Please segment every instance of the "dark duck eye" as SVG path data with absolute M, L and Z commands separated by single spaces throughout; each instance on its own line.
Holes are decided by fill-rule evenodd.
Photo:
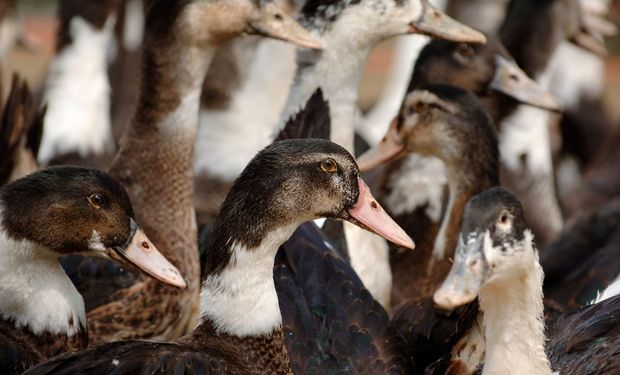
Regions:
M 90 205 L 95 208 L 99 209 L 103 206 L 105 202 L 104 197 L 99 194 L 96 193 L 92 194 L 87 198 Z
M 458 55 L 458 56 L 463 57 L 468 59 L 474 56 L 475 52 L 473 48 L 468 44 L 464 43 L 460 43 L 457 47 L 456 51 Z
M 323 171 L 329 173 L 333 173 L 337 171 L 337 166 L 336 162 L 333 159 L 329 158 L 322 161 L 320 166 Z

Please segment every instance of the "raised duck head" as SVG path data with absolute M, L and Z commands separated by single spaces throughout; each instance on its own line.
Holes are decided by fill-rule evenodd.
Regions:
M 346 220 L 374 232 L 399 245 L 410 248 L 414 247 L 413 241 L 392 220 L 373 197 L 364 181 L 360 177 L 359 170 L 352 156 L 341 146 L 323 139 L 296 139 L 275 142 L 257 154 L 235 182 L 215 221 L 211 243 L 227 243 L 231 239 L 248 248 L 257 248 L 267 234 L 282 227 L 293 225 L 292 231 L 301 223 L 322 217 Z M 217 270 L 226 264 L 217 264 L 217 257 L 210 257 L 207 261 L 207 273 Z
M 310 29 L 318 31 L 322 34 L 328 33 L 335 29 L 345 37 L 356 35 L 360 43 L 373 44 L 383 39 L 397 35 L 413 33 L 423 34 L 444 39 L 478 43 L 485 43 L 484 35 L 452 19 L 434 7 L 425 0 L 385 0 L 381 1 L 367 0 L 340 0 L 336 1 L 318 0 L 307 1 L 301 11 L 302 23 Z M 337 25 L 342 24 L 346 29 Z
M 496 160 L 491 165 L 492 170 L 487 173 L 497 178 L 497 139 L 490 119 L 476 96 L 471 93 L 452 86 L 442 85 L 423 85 L 406 95 L 398 115 L 392 123 L 386 135 L 379 145 L 358 158 L 360 169 L 366 171 L 381 163 L 403 156 L 407 153 L 416 153 L 436 156 L 443 160 L 448 167 L 462 165 L 463 160 L 471 158 L 472 164 L 468 168 L 478 168 L 490 164 L 485 160 Z M 472 144 L 485 145 L 482 149 L 471 150 Z
M 487 36 L 487 44 L 480 44 L 432 40 L 423 48 L 417 60 L 408 90 L 411 91 L 416 87 L 423 84 L 448 84 L 460 87 L 476 94 L 484 100 L 493 99 L 498 96 L 506 96 L 518 102 L 554 111 L 561 110 L 562 106 L 558 99 L 525 74 L 517 65 L 501 43 L 496 37 Z M 498 104 L 495 99 L 486 106 L 490 112 L 499 111 Z M 501 114 L 493 117 L 497 120 Z
M 539 257 L 532 245 L 532 236 L 525 226 L 522 206 L 517 197 L 503 188 L 496 187 L 487 190 L 473 197 L 465 206 L 462 229 L 459 238 L 451 271 L 441 288 L 434 293 L 434 301 L 443 308 L 451 309 L 473 301 L 485 285 L 502 284 L 530 271 L 533 259 Z
M 157 29 L 164 33 L 160 36 L 179 38 L 190 45 L 202 47 L 213 46 L 243 34 L 256 34 L 287 41 L 309 48 L 322 48 L 319 43 L 289 15 L 272 1 L 254 0 L 221 1 L 211 0 L 187 0 L 175 1 L 157 0 L 152 2 L 149 17 L 152 22 L 159 23 L 162 27 Z M 171 20 L 182 20 L 171 24 Z M 175 29 L 169 29 L 173 24 Z
M 45 249 L 56 256 L 80 253 L 108 257 L 125 264 L 131 264 L 165 283 L 179 287 L 185 287 L 186 283 L 178 270 L 163 257 L 135 221 L 131 204 L 127 193 L 118 182 L 106 174 L 97 170 L 75 167 L 58 167 L 35 172 L 4 187 L 0 192 L 0 201 L 2 212 L 2 228 L 6 236 L 15 241 L 27 241 L 36 244 L 36 248 Z

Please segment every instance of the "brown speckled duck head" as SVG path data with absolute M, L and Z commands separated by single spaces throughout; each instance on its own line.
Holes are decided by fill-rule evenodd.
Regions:
M 556 97 L 541 87 L 538 83 L 527 76 L 517 65 L 498 39 L 493 36 L 487 36 L 487 44 L 458 43 L 440 40 L 434 40 L 428 43 L 422 50 L 417 60 L 408 89 L 409 93 L 421 84 L 450 84 L 470 91 L 484 99 L 498 94 L 506 96 L 518 102 L 554 111 L 562 110 L 562 105 Z M 493 101 L 490 106 L 499 105 Z
M 256 34 L 286 41 L 305 47 L 321 49 L 321 44 L 306 30 L 283 10 L 272 1 L 260 0 L 182 0 L 178 1 L 154 0 L 150 5 L 146 31 L 155 30 L 163 36 L 173 35 L 190 44 L 203 47 L 218 45 L 225 41 L 243 34 Z M 174 24 L 174 29 L 169 28 Z
M 448 167 L 457 166 L 466 160 L 476 164 L 467 167 L 473 168 L 479 165 L 492 165 L 489 174 L 497 176 L 498 151 L 495 130 L 489 117 L 477 97 L 469 92 L 453 86 L 443 85 L 422 85 L 405 97 L 400 112 L 380 144 L 368 151 L 357 159 L 361 171 L 369 170 L 382 163 L 401 157 L 408 153 L 415 153 L 435 156 L 443 160 Z
M 434 294 L 434 302 L 444 309 L 452 309 L 473 301 L 485 285 L 500 284 L 529 271 L 533 262 L 538 262 L 537 252 L 532 242 L 532 234 L 525 226 L 522 206 L 518 198 L 504 188 L 496 187 L 484 191 L 471 199 L 465 207 L 462 227 L 451 271 L 441 287 Z
M 179 271 L 162 256 L 136 222 L 129 198 L 123 187 L 115 180 L 105 173 L 91 169 L 67 166 L 51 168 L 33 173 L 0 189 L 0 207 L 2 211 L 2 229 L 7 237 L 17 241 L 26 240 L 58 256 L 73 253 L 87 253 L 91 255 L 108 257 L 125 264 L 132 264 L 151 276 L 171 285 L 184 288 L 186 284 Z

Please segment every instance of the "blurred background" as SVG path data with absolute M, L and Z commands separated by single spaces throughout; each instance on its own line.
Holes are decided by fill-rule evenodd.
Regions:
M 56 31 L 58 23 L 56 18 L 57 0 L 22 0 L 18 2 L 17 15 L 18 31 L 21 35 L 18 43 L 7 52 L 7 58 L 2 69 L 2 76 L 9 77 L 12 72 L 18 72 L 24 76 L 35 92 L 39 90 L 46 75 L 47 69 L 55 50 Z M 361 82 L 359 106 L 364 111 L 369 110 L 376 101 L 381 92 L 393 59 L 394 40 L 387 40 L 375 48 L 368 61 L 364 78 Z M 604 98 L 604 103 L 610 114 L 616 119 L 620 119 L 620 63 L 620 36 L 606 39 L 606 44 L 610 54 L 605 59 L 607 77 Z M 609 20 L 620 27 L 620 0 L 612 0 Z M 0 29 L 0 40 L 6 37 L 6 30 Z M 5 79 L 4 90 L 8 90 L 8 84 Z

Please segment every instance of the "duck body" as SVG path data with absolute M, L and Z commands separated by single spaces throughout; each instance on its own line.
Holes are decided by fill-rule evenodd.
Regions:
M 58 357 L 33 369 L 31 373 L 59 373 L 84 370 L 102 371 L 115 366 L 118 373 L 152 373 L 153 368 L 191 369 L 199 373 L 291 373 L 281 328 L 282 321 L 273 276 L 274 261 L 278 247 L 291 235 L 301 222 L 321 216 L 359 220 L 367 226 L 389 238 L 413 247 L 411 240 L 380 209 L 373 214 L 364 213 L 374 201 L 361 180 L 353 158 L 341 147 L 327 141 L 313 139 L 276 142 L 259 153 L 250 163 L 234 184 L 215 221 L 207 245 L 208 257 L 206 261 L 200 300 L 201 322 L 192 334 L 169 343 L 129 342 L 113 343 Z M 148 350 L 149 355 L 135 356 Z

